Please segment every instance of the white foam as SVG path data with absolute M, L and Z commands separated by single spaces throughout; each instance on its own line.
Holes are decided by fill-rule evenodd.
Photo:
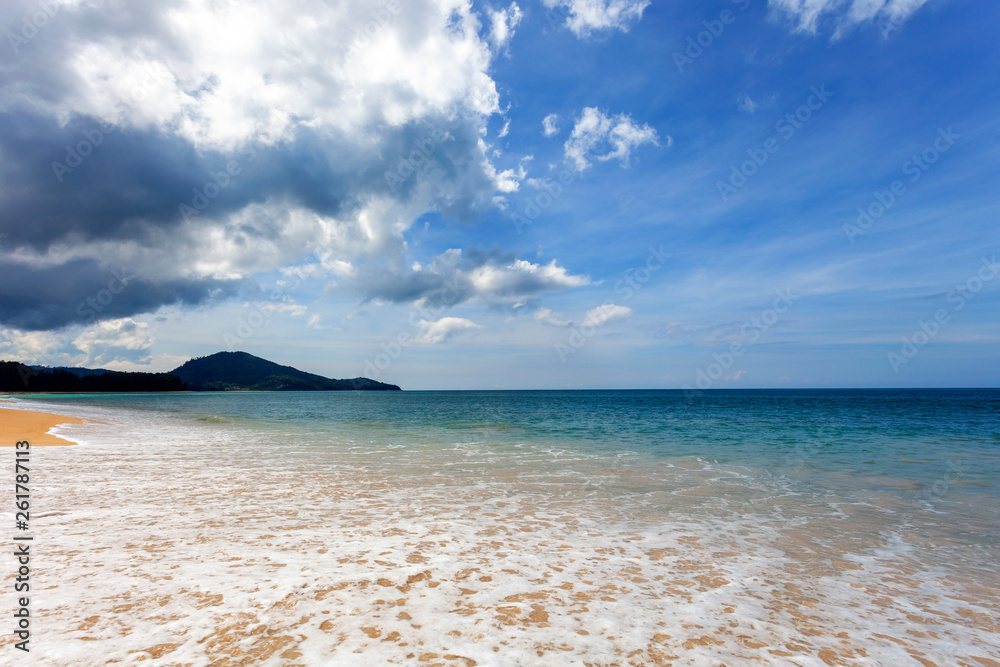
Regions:
M 981 545 L 940 546 L 921 527 L 880 510 L 888 501 L 814 496 L 747 468 L 677 458 L 657 466 L 633 452 L 627 457 L 531 446 L 473 445 L 419 448 L 383 443 L 288 441 L 290 435 L 148 413 L 74 406 L 76 415 L 114 422 L 67 426 L 89 446 L 33 450 L 33 658 L 51 665 L 158 664 L 205 665 L 228 658 L 266 665 L 436 664 L 520 665 L 641 664 L 711 665 L 786 660 L 789 664 L 824 665 L 827 658 L 858 665 L 913 664 L 915 654 L 945 665 L 980 657 L 999 659 L 997 554 Z

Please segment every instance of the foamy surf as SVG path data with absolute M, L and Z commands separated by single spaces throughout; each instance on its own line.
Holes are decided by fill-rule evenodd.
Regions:
M 115 422 L 65 426 L 65 437 L 82 438 L 88 446 L 41 450 L 33 461 L 35 557 L 33 660 L 36 664 L 293 665 L 437 664 L 442 665 L 700 665 L 741 664 L 847 665 L 989 665 L 1000 660 L 999 588 L 990 513 L 964 515 L 958 527 L 927 512 L 896 485 L 857 485 L 841 495 L 811 492 L 803 482 L 758 470 L 684 458 L 653 460 L 521 443 L 419 447 L 316 436 L 294 443 L 295 431 L 229 426 L 155 413 L 80 406 L 79 415 Z

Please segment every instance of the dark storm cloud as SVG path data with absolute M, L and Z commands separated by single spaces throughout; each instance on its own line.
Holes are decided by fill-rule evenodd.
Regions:
M 421 179 L 432 176 L 442 183 L 442 207 L 468 217 L 468 207 L 487 185 L 474 176 L 466 176 L 460 157 L 474 146 L 475 134 L 455 125 L 445 130 L 431 124 L 407 127 L 388 134 L 372 154 L 360 154 L 346 143 L 301 127 L 293 140 L 273 146 L 252 145 L 231 153 L 199 151 L 184 140 L 159 133 L 109 127 L 92 118 L 77 116 L 62 127 L 53 119 L 26 112 L 0 113 L 0 234 L 4 234 L 0 254 L 21 248 L 43 254 L 57 244 L 130 241 L 170 254 L 184 239 L 178 236 L 185 218 L 197 226 L 214 224 L 253 203 L 273 199 L 331 217 L 349 214 L 367 194 L 407 199 Z M 84 321 L 76 311 L 81 296 L 92 292 L 94 263 L 71 262 L 55 269 L 18 268 L 21 275 L 34 275 L 43 282 L 34 289 L 19 288 L 0 291 L 0 323 L 22 328 L 41 329 Z M 153 311 L 162 304 L 202 302 L 214 282 L 147 279 L 142 289 L 97 316 L 101 319 Z M 281 235 L 276 221 L 271 227 L 240 226 L 239 230 L 259 239 Z M 429 276 L 423 285 L 409 288 L 411 299 L 440 286 L 438 278 Z M 49 289 L 49 282 L 89 286 L 82 290 Z M 434 132 L 448 139 L 431 145 L 426 139 Z
M 142 235 L 143 225 L 136 225 L 134 221 L 169 227 L 179 222 L 178 203 L 190 198 L 192 185 L 203 176 L 202 162 L 189 145 L 154 134 L 104 128 L 94 119 L 77 117 L 61 128 L 55 120 L 28 113 L 0 113 L 0 146 L 2 182 L 0 186 L 0 231 L 8 234 L 6 244 L 13 247 L 26 246 L 42 252 L 69 236 L 82 240 L 133 239 Z M 219 205 L 224 206 L 232 200 L 228 192 Z
M 332 218 L 341 215 L 367 193 L 407 198 L 422 175 L 432 170 L 448 186 L 438 194 L 444 208 L 460 218 L 473 214 L 469 210 L 489 185 L 486 175 L 461 161 L 477 139 L 458 124 L 409 126 L 392 133 L 370 154 L 359 154 L 346 142 L 300 127 L 294 140 L 272 146 L 254 144 L 231 153 L 198 151 L 186 141 L 159 133 L 122 130 L 79 115 L 62 127 L 53 119 L 26 112 L 0 112 L 0 233 L 5 233 L 7 247 L 27 246 L 42 251 L 68 237 L 78 240 L 142 240 L 153 227 L 168 231 L 185 219 L 219 218 L 272 196 Z M 447 141 L 436 143 L 428 139 L 435 131 L 447 135 Z
M 0 325 L 39 329 L 89 321 L 77 311 L 81 299 L 103 285 L 96 268 L 118 257 L 141 257 L 130 292 L 96 314 L 98 319 L 153 312 L 161 305 L 202 303 L 214 296 L 232 294 L 235 283 L 204 279 L 210 265 L 222 276 L 248 275 L 305 259 L 311 242 L 337 237 L 346 256 L 396 252 L 402 222 L 391 217 L 434 210 L 468 222 L 490 204 L 496 186 L 481 143 L 482 115 L 462 89 L 441 105 L 440 95 L 406 83 L 371 79 L 336 47 L 337 38 L 367 24 L 372 12 L 362 3 L 350 3 L 324 14 L 331 30 L 318 40 L 309 29 L 297 34 L 299 7 L 280 5 L 240 14 L 245 20 L 263 22 L 247 39 L 260 39 L 278 26 L 301 38 L 275 49 L 267 38 L 246 51 L 203 49 L 191 39 L 210 25 L 226 26 L 228 12 L 239 14 L 240 6 L 222 4 L 205 13 L 180 0 L 151 3 L 96 2 L 71 5 L 18 0 L 0 4 L 0 24 L 18 37 L 0 62 L 0 266 L 21 276 L 0 290 Z M 441 26 L 435 4 L 417 3 L 407 20 L 393 23 L 413 51 Z M 324 218 L 309 240 L 308 224 L 287 234 L 288 213 L 301 208 Z M 385 122 L 382 103 L 406 110 L 402 126 Z M 433 275 L 409 291 L 417 296 L 442 286 Z M 260 81 L 255 94 L 233 94 L 233 82 Z M 22 31 L 21 24 L 44 9 L 44 25 Z M 262 117 L 260 130 L 283 133 L 271 141 L 247 127 Z M 467 53 L 459 34 L 443 33 L 438 38 L 455 39 L 456 53 Z M 482 83 L 461 65 L 444 71 Z M 351 117 L 341 126 L 329 109 L 343 109 Z M 232 257 L 209 257 L 211 252 L 239 247 Z M 343 61 L 346 74 L 317 64 Z M 357 215 L 367 207 L 376 212 L 361 224 Z M 493 83 L 475 89 L 487 100 Z
M 48 330 L 74 323 L 88 323 L 100 320 L 126 317 L 151 311 L 163 305 L 196 305 L 210 298 L 220 298 L 233 295 L 242 289 L 254 291 L 253 284 L 242 281 L 224 281 L 211 279 L 189 280 L 172 280 L 155 283 L 89 260 L 77 260 L 53 267 L 38 267 L 22 262 L 0 260 L 0 273 L 5 277 L 0 283 L 0 321 L 23 330 Z

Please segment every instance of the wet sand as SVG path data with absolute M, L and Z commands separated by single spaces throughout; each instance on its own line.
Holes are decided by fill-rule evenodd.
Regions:
M 39 664 L 74 667 L 113 664 L 182 665 L 415 665 L 525 667 L 578 666 L 851 665 L 1000 666 L 1000 598 L 994 544 L 995 513 L 952 515 L 929 513 L 896 494 L 896 482 L 841 498 L 788 493 L 748 467 L 728 468 L 688 459 L 639 466 L 520 453 L 477 445 L 461 449 L 398 448 L 372 441 L 311 447 L 306 433 L 248 428 L 217 418 L 184 419 L 162 414 L 82 408 L 81 447 L 57 448 L 32 456 L 41 489 L 31 526 L 44 541 L 33 576 L 33 656 Z M 650 491 L 621 494 L 624 487 Z
M 83 420 L 77 418 L 49 413 L 0 408 L 0 447 L 14 447 L 17 441 L 28 440 L 32 446 L 60 446 L 73 445 L 77 443 L 47 432 L 55 427 L 66 424 L 83 424 Z

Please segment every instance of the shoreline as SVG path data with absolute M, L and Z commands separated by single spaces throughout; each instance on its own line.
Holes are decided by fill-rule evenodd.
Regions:
M 882 478 L 853 483 L 839 464 L 829 471 L 843 483 L 816 485 L 817 477 L 776 479 L 747 460 L 724 463 L 684 458 L 655 459 L 620 448 L 594 448 L 506 430 L 489 402 L 463 413 L 466 429 L 440 431 L 450 413 L 421 405 L 387 428 L 377 426 L 380 413 L 349 428 L 338 409 L 320 415 L 326 424 L 297 430 L 288 420 L 231 426 L 195 411 L 59 405 L 86 424 L 66 430 L 85 446 L 40 450 L 32 460 L 32 480 L 45 493 L 31 502 L 38 561 L 31 648 L 43 663 L 62 666 L 150 660 L 155 664 L 261 663 L 290 664 L 368 663 L 469 665 L 770 663 L 852 664 L 861 659 L 880 664 L 987 664 L 998 659 L 995 615 L 1000 605 L 992 549 L 996 512 L 992 497 L 970 511 L 957 485 L 963 477 L 979 479 L 963 467 L 946 479 L 948 504 L 926 513 L 917 497 Z M 280 414 L 301 419 L 328 403 L 317 399 L 304 412 L 292 396 Z M 479 431 L 486 417 L 505 435 L 494 439 Z M 553 427 L 561 425 L 554 410 L 533 408 L 527 416 L 547 415 Z M 45 403 L 0 404 L 45 411 Z M 46 413 L 57 424 L 75 418 Z M 231 397 L 230 410 L 250 397 Z M 166 408 L 189 402 L 176 397 Z
M 33 446 L 74 446 L 79 443 L 49 432 L 54 428 L 69 424 L 82 424 L 86 422 L 82 419 L 46 412 L 0 407 L 0 447 L 14 447 L 17 442 L 26 440 Z

